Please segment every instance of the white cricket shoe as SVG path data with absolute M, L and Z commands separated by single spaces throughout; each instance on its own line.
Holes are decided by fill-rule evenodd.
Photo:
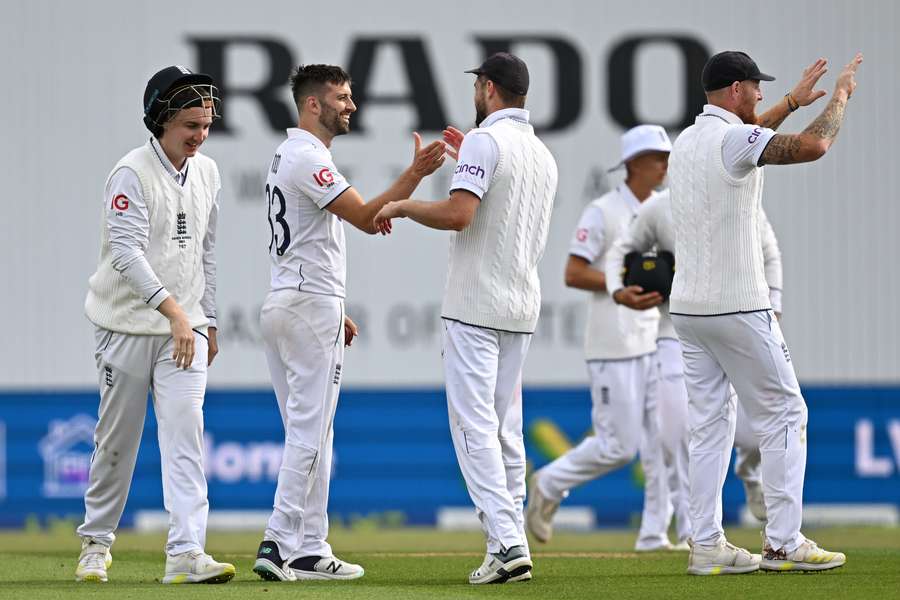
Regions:
M 288 566 L 297 580 L 351 580 L 363 577 L 365 572 L 362 566 L 344 561 L 332 555 L 326 557 L 312 556 L 297 558 L 290 562 Z
M 203 552 L 191 551 L 173 556 L 167 556 L 165 575 L 161 583 L 168 584 L 199 583 L 224 583 L 230 581 L 235 576 L 235 568 L 232 564 L 217 562 L 209 555 Z
M 735 546 L 727 542 L 723 535 L 715 546 L 707 548 L 689 542 L 691 548 L 687 573 L 693 575 L 710 575 L 751 573 L 759 570 L 761 558 L 760 554 L 753 554 L 746 550 Z
M 279 549 L 276 542 L 269 540 L 264 540 L 260 545 L 258 550 L 257 557 L 252 570 L 261 578 L 268 581 L 297 581 L 293 571 L 289 566 L 287 561 L 281 557 Z
M 669 540 L 665 540 L 663 541 L 650 544 L 638 542 L 635 546 L 635 552 L 642 553 L 663 552 L 667 552 L 673 550 L 673 546 Z
M 538 483 L 539 479 L 537 471 L 530 476 L 528 490 L 528 501 L 525 513 L 526 526 L 536 540 L 542 543 L 546 543 L 551 539 L 553 531 L 552 520 L 559 506 L 559 502 L 551 500 L 541 493 Z
M 681 540 L 670 548 L 671 551 L 679 552 L 684 551 L 690 551 L 691 548 L 689 544 L 689 540 L 686 538 Z
M 761 482 L 757 481 L 753 482 L 743 481 L 745 493 L 745 498 L 747 506 L 752 515 L 758 520 L 763 522 L 767 522 L 767 515 L 762 486 Z
M 530 557 L 526 552 L 524 546 L 518 545 L 499 553 L 487 553 L 481 566 L 469 574 L 469 583 L 474 585 L 498 583 L 504 583 L 510 580 L 525 581 L 529 578 L 522 577 L 533 569 L 533 564 Z
M 782 572 L 791 571 L 821 571 L 842 567 L 846 561 L 846 557 L 843 553 L 827 551 L 819 548 L 814 541 L 806 539 L 793 552 L 786 552 L 782 549 L 775 551 L 767 541 L 765 542 L 760 566 L 761 570 Z
M 529 570 L 517 576 L 511 577 L 506 582 L 527 582 L 532 580 L 533 576 L 531 571 Z
M 82 543 L 82 549 L 76 569 L 76 581 L 81 582 L 108 582 L 107 571 L 112 563 L 112 557 L 108 547 L 98 543 L 86 541 Z

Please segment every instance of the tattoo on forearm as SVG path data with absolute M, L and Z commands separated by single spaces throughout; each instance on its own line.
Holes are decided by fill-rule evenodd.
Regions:
M 801 145 L 799 138 L 795 135 L 784 135 L 776 134 L 769 142 L 763 153 L 759 162 L 760 166 L 764 164 L 789 164 L 796 162 Z
M 832 97 L 825 109 L 804 131 L 803 133 L 830 140 L 835 138 L 841 126 L 844 116 L 846 102 L 836 97 Z
M 788 115 L 786 114 L 779 116 L 770 113 L 776 112 L 776 107 L 759 116 L 758 124 L 759 126 L 775 130 L 784 122 Z
M 805 135 L 811 136 L 830 141 L 834 139 L 839 132 L 844 116 L 846 101 L 840 98 L 832 97 L 824 110 L 800 135 Z M 801 145 L 800 136 L 796 135 L 775 135 L 771 140 L 761 156 L 759 164 L 790 164 L 812 159 L 800 157 Z

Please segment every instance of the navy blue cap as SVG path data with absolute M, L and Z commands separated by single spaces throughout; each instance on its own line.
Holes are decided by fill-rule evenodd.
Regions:
M 702 72 L 701 81 L 705 91 L 712 91 L 729 86 L 736 81 L 754 80 L 761 81 L 775 81 L 774 77 L 761 72 L 753 59 L 744 52 L 736 51 L 725 51 L 712 56 L 705 65 Z
M 467 73 L 472 73 L 478 75 L 483 75 L 492 81 L 513 93 L 522 96 L 526 95 L 529 87 L 529 74 L 527 66 L 521 59 L 514 55 L 506 52 L 499 52 L 490 56 L 477 68 L 465 71 Z

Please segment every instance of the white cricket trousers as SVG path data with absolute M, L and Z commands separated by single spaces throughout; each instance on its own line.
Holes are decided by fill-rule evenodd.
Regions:
M 684 540 L 691 536 L 689 481 L 689 450 L 690 432 L 688 424 L 688 395 L 685 383 L 681 343 L 676 338 L 660 338 L 657 342 L 657 353 L 660 375 L 658 408 L 659 428 L 665 459 L 671 501 L 674 511 L 678 540 Z M 750 428 L 749 421 L 742 404 L 738 404 L 734 445 L 736 453 L 734 473 L 746 483 L 760 483 L 760 456 L 757 439 Z
M 276 542 L 284 560 L 307 556 L 330 556 L 333 552 L 326 540 L 328 533 L 327 507 L 332 463 L 333 423 L 340 387 L 344 348 L 344 317 L 343 300 L 337 297 L 289 290 L 277 290 L 269 293 L 262 306 L 260 319 L 265 345 L 265 354 L 285 431 L 284 453 L 278 476 L 273 512 L 268 521 L 264 539 Z
M 593 360 L 587 362 L 591 385 L 593 433 L 565 454 L 540 470 L 537 477 L 542 493 L 551 500 L 561 501 L 571 489 L 626 465 L 640 453 L 645 479 L 644 506 L 636 549 L 649 549 L 668 543 L 667 532 L 671 509 L 657 418 L 658 370 L 655 353 L 619 360 Z
M 734 438 L 736 415 L 734 396 L 729 391 L 729 380 L 743 404 L 750 427 L 759 441 L 762 482 L 768 519 L 765 530 L 766 536 L 773 549 L 792 552 L 804 539 L 801 533 L 803 483 L 805 474 L 807 409 L 778 323 L 771 310 L 718 316 L 699 316 L 671 315 L 682 344 L 686 382 L 689 396 L 690 450 L 690 502 L 694 543 L 713 546 L 722 534 L 722 491 Z
M 520 544 L 528 550 L 523 511 L 526 493 L 526 457 L 523 435 L 522 392 L 522 370 L 531 340 L 531 334 L 507 332 L 473 326 L 443 318 L 443 341 L 442 352 L 451 436 L 460 468 L 487 540 L 487 551 L 493 554 Z
M 187 370 L 177 367 L 173 358 L 174 344 L 171 336 L 126 334 L 95 328 L 96 347 L 95 356 L 99 376 L 100 400 L 88 488 L 85 494 L 85 520 L 77 530 L 78 535 L 111 547 L 124 509 L 132 478 L 146 415 L 148 392 L 152 391 L 161 461 L 164 506 L 169 515 L 169 528 L 166 551 L 169 556 L 204 549 L 208 513 L 207 484 L 203 468 L 203 406 L 207 377 L 208 343 L 205 334 L 195 330 L 195 353 L 193 362 Z

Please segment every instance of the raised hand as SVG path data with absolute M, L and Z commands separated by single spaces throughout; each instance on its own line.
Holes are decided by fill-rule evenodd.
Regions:
M 465 135 L 462 131 L 451 126 L 448 126 L 443 132 L 443 139 L 446 146 L 446 153 L 454 160 L 458 160 L 458 153 Z
M 848 99 L 851 96 L 857 85 L 855 78 L 856 71 L 863 60 L 862 53 L 857 53 L 853 60 L 848 64 L 844 68 L 838 76 L 835 86 L 835 93 L 842 92 L 846 93 Z
M 414 153 L 413 162 L 411 168 L 415 175 L 422 178 L 431 174 L 444 163 L 445 146 L 443 142 L 436 140 L 423 148 L 421 136 L 416 132 L 414 132 Z
M 826 95 L 826 91 L 813 89 L 819 80 L 827 71 L 827 60 L 823 58 L 819 58 L 804 70 L 801 79 L 790 92 L 792 98 L 801 106 L 806 106 Z

